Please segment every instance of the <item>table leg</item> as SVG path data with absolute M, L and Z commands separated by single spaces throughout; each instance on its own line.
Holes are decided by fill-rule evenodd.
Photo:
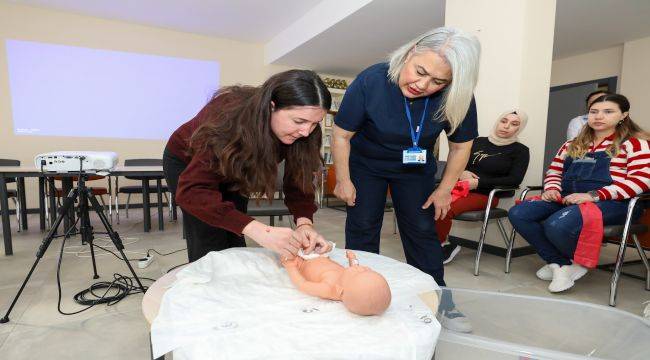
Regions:
M 40 229 L 41 231 L 45 230 L 45 179 L 44 177 L 40 177 L 38 178 L 39 184 L 39 215 Z
M 144 217 L 143 221 L 144 231 L 149 232 L 151 228 L 150 207 L 149 194 L 150 196 L 149 182 L 148 178 L 143 180 L 142 179 L 143 199 L 143 215 Z
M 5 253 L 5 255 L 13 255 L 10 219 L 9 212 L 8 195 L 5 175 L 1 173 L 0 178 L 0 209 L 2 221 L 3 234 Z
M 156 181 L 157 193 L 157 199 L 158 219 L 159 229 L 160 231 L 164 231 L 164 217 L 162 199 L 162 188 L 161 179 L 157 179 Z
M 28 230 L 27 213 L 27 208 L 25 188 L 25 178 L 20 176 L 17 180 L 18 191 L 19 201 L 21 205 L 20 207 L 21 211 L 19 216 L 21 217 L 22 230 Z

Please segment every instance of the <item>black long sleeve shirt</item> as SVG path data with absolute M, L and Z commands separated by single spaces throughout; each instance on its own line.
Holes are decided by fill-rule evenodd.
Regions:
M 518 142 L 507 145 L 499 146 L 492 144 L 487 137 L 477 137 L 473 143 L 470 156 L 466 170 L 475 173 L 479 178 L 478 188 L 473 191 L 487 195 L 494 188 L 500 186 L 518 186 L 523 181 L 529 162 L 529 151 L 528 147 Z

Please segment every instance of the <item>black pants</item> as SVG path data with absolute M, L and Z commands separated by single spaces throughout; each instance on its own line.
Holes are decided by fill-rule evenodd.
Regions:
M 187 245 L 189 262 L 192 262 L 202 257 L 211 251 L 218 251 L 234 247 L 246 247 L 244 238 L 226 230 L 212 226 L 204 222 L 187 211 L 181 206 L 183 217 L 183 224 Z M 165 179 L 170 190 L 175 195 L 180 175 L 188 165 L 165 149 L 163 156 L 163 168 Z M 224 185 L 224 189 L 220 189 L 223 196 L 223 201 L 228 201 L 233 203 L 238 210 L 245 213 L 247 208 L 248 199 L 238 193 L 227 191 Z
M 402 169 L 402 164 L 387 166 L 383 162 L 371 159 L 361 159 L 351 157 L 350 164 L 351 179 L 356 188 L 356 205 L 347 209 L 346 230 L 346 248 L 351 249 L 379 253 L 380 235 L 385 208 L 387 191 L 390 185 L 391 194 L 407 263 L 432 276 L 439 286 L 446 286 L 444 280 L 444 272 L 441 246 L 436 233 L 434 217 L 435 209 L 432 204 L 427 210 L 421 207 L 435 188 L 435 167 L 431 170 L 415 167 Z

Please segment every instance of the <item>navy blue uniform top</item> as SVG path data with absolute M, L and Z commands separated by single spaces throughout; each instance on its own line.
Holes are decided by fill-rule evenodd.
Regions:
M 335 118 L 336 125 L 345 130 L 356 132 L 351 141 L 350 161 L 360 160 L 380 164 L 394 170 L 414 167 L 402 165 L 402 151 L 413 146 L 404 104 L 404 97 L 399 87 L 388 78 L 388 63 L 380 63 L 371 66 L 360 73 L 347 89 L 339 110 Z M 442 130 L 450 131 L 450 124 L 446 121 L 435 120 L 435 116 L 443 102 L 444 92 L 440 91 L 430 95 L 426 116 L 418 145 L 421 149 L 427 149 L 427 164 L 418 168 L 427 173 L 435 172 L 436 166 L 432 153 L 435 142 Z M 478 136 L 476 108 L 473 98 L 465 119 L 452 135 L 448 137 L 449 141 L 459 143 L 470 141 Z M 420 123 L 426 97 L 408 100 L 414 128 Z

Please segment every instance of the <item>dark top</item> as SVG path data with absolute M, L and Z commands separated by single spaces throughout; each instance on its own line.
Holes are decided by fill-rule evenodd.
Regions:
M 166 147 L 169 152 L 184 162 L 187 166 L 180 176 L 175 199 L 181 208 L 208 224 L 240 235 L 244 227 L 255 219 L 235 209 L 235 205 L 229 201 L 224 201 L 220 189 L 223 179 L 209 167 L 210 160 L 214 155 L 207 151 L 190 156 L 186 153 L 189 148 L 189 139 L 196 129 L 204 122 L 209 120 L 209 112 L 229 101 L 236 101 L 231 94 L 226 93 L 219 96 L 206 105 L 195 117 L 178 128 L 171 136 Z M 312 219 L 316 208 L 314 201 L 314 193 L 306 194 L 290 180 L 285 172 L 283 187 L 285 203 L 295 218 L 304 217 Z
M 523 181 L 529 162 L 529 151 L 528 147 L 518 142 L 507 145 L 499 146 L 492 144 L 487 137 L 478 137 L 473 143 L 470 156 L 466 170 L 475 173 L 479 178 L 478 188 L 473 191 L 487 195 L 493 189 L 498 186 L 518 186 Z
M 359 74 L 347 89 L 335 121 L 336 125 L 345 130 L 356 132 L 351 141 L 351 161 L 356 158 L 383 160 L 387 167 L 398 169 L 402 168 L 402 151 L 412 146 L 409 124 L 405 113 L 404 98 L 399 87 L 388 78 L 388 63 L 380 63 L 369 67 Z M 429 96 L 426 116 L 418 146 L 427 150 L 426 173 L 435 173 L 436 163 L 433 158 L 432 151 L 435 143 L 441 131 L 449 131 L 451 125 L 446 121 L 435 120 L 436 113 L 441 107 L 444 95 L 443 90 Z M 477 119 L 475 102 L 473 98 L 465 118 L 455 132 L 449 136 L 449 141 L 459 143 L 470 141 L 477 136 Z M 408 101 L 414 128 L 419 124 L 425 104 L 425 97 Z

